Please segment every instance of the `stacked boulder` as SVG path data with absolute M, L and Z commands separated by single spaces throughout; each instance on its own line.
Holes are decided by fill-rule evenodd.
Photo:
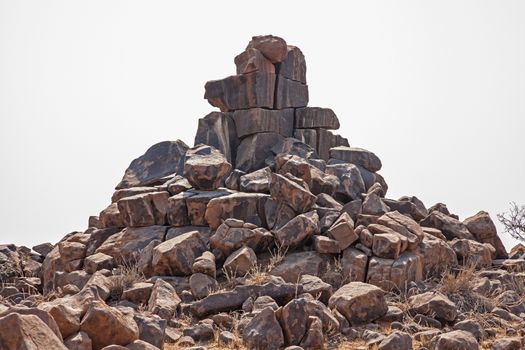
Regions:
M 386 198 L 388 186 L 379 172 L 383 163 L 373 152 L 349 146 L 347 139 L 331 132 L 339 128 L 338 116 L 329 108 L 308 107 L 305 60 L 301 50 L 272 35 L 252 38 L 245 51 L 235 58 L 237 75 L 206 83 L 205 99 L 220 109 L 199 120 L 194 148 L 181 141 L 166 141 L 153 146 L 131 163 L 111 199 L 111 204 L 96 216 L 90 217 L 87 231 L 70 233 L 57 244 L 33 247 L 38 254 L 12 246 L 0 246 L 0 261 L 14 261 L 23 270 L 17 283 L 47 297 L 46 301 L 31 299 L 15 287 L 0 291 L 7 301 L 5 311 L 0 304 L 0 325 L 16 327 L 42 327 L 34 316 L 8 316 L 16 303 L 30 306 L 36 316 L 48 319 L 49 333 L 42 346 L 67 347 L 71 349 L 100 349 L 113 343 L 132 349 L 163 348 L 165 342 L 177 342 L 179 348 L 213 340 L 228 346 L 235 342 L 234 329 L 250 349 L 278 349 L 289 345 L 319 350 L 333 334 L 353 335 L 358 328 L 376 321 L 390 322 L 403 319 L 402 311 L 387 303 L 386 292 L 413 293 L 423 280 L 438 276 L 464 265 L 480 269 L 494 265 L 509 270 L 525 265 L 523 260 L 509 260 L 489 214 L 483 211 L 461 222 L 443 203 L 428 208 L 416 197 Z M 428 323 L 452 326 L 458 317 L 454 304 L 444 296 L 422 293 L 410 299 L 410 311 Z M 375 338 L 382 349 L 412 349 L 412 337 L 406 333 L 396 331 L 386 338 Z M 181 314 L 195 318 L 194 324 L 181 324 Z M 436 342 L 446 344 L 447 337 L 435 332 Z M 484 281 L 487 290 L 496 290 L 498 286 Z M 240 317 L 235 326 L 230 312 Z

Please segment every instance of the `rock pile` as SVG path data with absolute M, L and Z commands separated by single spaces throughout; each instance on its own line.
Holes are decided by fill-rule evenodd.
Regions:
M 299 48 L 287 45 L 283 39 L 271 35 L 252 38 L 245 51 L 234 58 L 238 75 L 206 83 L 205 99 L 221 110 L 200 118 L 194 148 L 181 141 L 160 142 L 130 164 L 111 199 L 111 204 L 89 220 L 87 231 L 69 233 L 57 245 L 45 244 L 30 248 L 0 245 L 0 275 L 6 282 L 0 291 L 0 330 L 0 349 L 161 349 L 169 342 L 180 348 L 215 342 L 222 347 L 258 349 L 321 349 L 352 341 L 356 348 L 377 345 L 379 349 L 410 349 L 417 346 L 438 349 L 477 349 L 480 342 L 499 335 L 497 325 L 504 327 L 507 338 L 492 342 L 494 349 L 519 349 L 522 345 L 520 334 L 524 324 L 525 304 L 522 299 L 525 259 L 509 260 L 489 214 L 484 211 L 462 221 L 440 203 L 428 208 L 415 196 L 387 199 L 388 186 L 379 172 L 383 163 L 370 151 L 349 146 L 348 140 L 332 132 L 340 127 L 338 118 L 330 108 L 309 107 L 305 57 Z M 473 311 L 493 319 L 490 327 L 471 316 Z

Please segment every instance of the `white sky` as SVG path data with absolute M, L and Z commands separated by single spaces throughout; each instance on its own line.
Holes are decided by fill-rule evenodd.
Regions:
M 383 173 L 390 187 L 389 196 L 416 195 L 428 206 L 440 201 L 463 218 L 484 209 L 493 216 L 508 209 L 510 200 L 525 204 L 525 1 L 460 1 L 267 1 L 255 3 L 244 1 L 48 1 L 0 0 L 0 242 L 32 245 L 46 241 L 55 242 L 70 231 L 86 229 L 88 216 L 96 214 L 110 202 L 111 195 L 129 163 L 157 141 L 181 139 L 192 145 L 198 119 L 214 109 L 203 98 L 205 81 L 235 74 L 234 56 L 242 51 L 253 34 L 274 34 L 301 48 L 306 56 L 311 106 L 330 107 L 338 114 L 341 124 L 340 133 L 349 138 L 351 145 L 373 150 L 383 161 Z M 507 248 L 514 244 L 508 236 L 502 235 Z

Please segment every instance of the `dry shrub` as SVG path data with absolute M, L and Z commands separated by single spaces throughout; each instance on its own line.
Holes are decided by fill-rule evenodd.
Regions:
M 146 279 L 136 259 L 131 259 L 127 260 L 121 259 L 118 267 L 114 269 L 111 279 L 110 292 L 112 300 L 120 300 L 121 297 L 124 290 L 130 287 L 135 283 L 144 282 Z

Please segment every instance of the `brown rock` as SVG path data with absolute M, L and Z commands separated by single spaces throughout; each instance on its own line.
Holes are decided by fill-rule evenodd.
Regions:
M 93 349 L 101 349 L 106 346 L 114 344 L 117 345 L 126 345 L 138 339 L 139 333 L 138 327 L 132 317 L 123 313 L 117 309 L 108 306 L 101 302 L 94 302 L 88 309 L 86 314 L 82 320 L 81 325 L 81 330 L 89 335 L 92 341 Z
M 412 251 L 416 249 L 423 239 L 424 235 L 423 229 L 413 220 L 407 216 L 403 215 L 396 211 L 394 211 L 385 214 L 378 219 L 378 223 L 388 227 L 406 238 L 408 242 L 408 249 Z
M 262 222 L 262 210 L 260 210 L 264 199 L 270 197 L 267 195 L 256 193 L 236 193 L 229 195 L 212 199 L 208 204 L 205 215 L 205 218 L 212 230 L 216 230 L 221 224 L 223 219 L 234 218 L 260 225 Z
M 376 172 L 380 170 L 382 166 L 380 159 L 373 153 L 369 151 L 359 148 L 355 148 L 343 146 L 335 147 L 330 150 L 330 158 L 336 159 L 351 163 L 357 165 L 361 166 L 366 169 L 372 172 Z
M 522 349 L 522 343 L 519 338 L 502 338 L 494 341 L 491 350 L 518 350 Z
M 270 185 L 272 172 L 270 168 L 266 167 L 244 175 L 240 177 L 239 189 L 243 192 L 251 192 L 266 193 L 270 193 Z
M 299 345 L 304 336 L 307 329 L 308 316 L 306 310 L 306 299 L 302 298 L 298 298 L 291 301 L 283 307 L 280 316 L 280 321 L 286 345 Z
M 83 332 L 79 332 L 77 333 L 72 335 L 68 338 L 64 340 L 64 345 L 70 350 L 92 350 L 92 343 L 91 339 L 87 333 Z
M 274 108 L 274 92 L 276 84 L 276 75 L 270 73 L 255 72 L 251 73 L 231 76 L 221 80 L 208 81 L 205 86 L 205 97 L 212 106 L 218 107 L 223 112 L 241 109 L 256 108 L 254 107 L 270 108 Z
M 232 227 L 228 225 L 231 221 L 227 220 L 225 221 L 210 238 L 210 248 L 219 250 L 226 257 L 241 247 L 246 246 L 258 251 L 264 251 L 269 247 L 269 242 L 273 241 L 273 237 L 269 231 L 259 228 L 254 229 L 245 227 Z
M 327 165 L 326 169 L 326 173 L 335 176 L 339 179 L 340 183 L 339 187 L 336 191 L 335 198 L 344 202 L 351 200 L 359 199 L 361 194 L 365 192 L 365 185 L 359 170 L 355 165 L 348 163 L 340 163 L 338 164 Z
M 170 284 L 166 282 L 161 279 L 157 279 L 153 287 L 148 303 L 148 311 L 158 315 L 163 319 L 168 321 L 176 314 L 177 308 L 181 302 L 181 300 L 177 294 L 175 290 Z
M 254 48 L 248 48 L 242 53 L 235 57 L 234 61 L 236 65 L 237 69 L 237 74 L 245 74 L 249 73 L 258 72 L 270 73 L 275 74 L 275 67 L 270 60 L 269 60 L 258 50 Z
M 44 303 L 38 306 L 52 317 L 54 321 L 51 323 L 47 320 L 43 319 L 43 320 L 50 328 L 54 328 L 51 324 L 55 323 L 60 331 L 61 339 L 65 339 L 70 336 L 78 332 L 80 328 L 81 315 L 83 314 L 83 310 L 75 307 L 65 300 L 63 300 L 52 303 Z
M 317 151 L 317 131 L 314 129 L 294 129 L 294 135 L 293 137 L 311 147 L 316 153 Z
M 179 175 L 176 175 L 176 176 L 166 182 L 163 186 L 166 186 L 167 189 L 170 194 L 170 195 L 174 196 L 180 193 L 188 190 L 192 188 L 191 184 L 189 183 L 187 179 Z
M 456 254 L 458 261 L 464 265 L 470 265 L 474 266 L 478 268 L 484 268 L 488 267 L 492 265 L 493 254 L 495 251 L 492 245 L 488 244 L 484 244 L 477 242 L 473 240 L 465 239 L 456 239 L 449 243 L 449 244 Z
M 152 265 L 155 272 L 160 275 L 186 275 L 191 274 L 191 270 L 195 259 L 201 255 L 206 249 L 206 242 L 204 242 L 198 231 L 192 231 L 168 240 L 156 246 L 153 251 Z
M 496 250 L 496 258 L 501 259 L 507 259 L 508 255 L 503 244 L 501 240 L 498 236 L 496 227 L 490 216 L 487 212 L 481 211 L 475 215 L 464 220 L 463 222 L 466 226 L 470 233 L 474 235 L 475 239 L 481 243 L 487 243 L 492 245 Z
M 161 226 L 150 226 L 152 227 L 132 228 L 127 228 L 122 231 L 111 236 L 94 252 L 97 253 L 102 253 L 114 257 L 117 261 L 124 261 L 126 262 L 138 260 L 140 255 L 140 251 L 145 249 L 153 240 L 162 241 L 166 232 L 167 227 Z
M 286 247 L 297 247 L 305 240 L 314 234 L 319 232 L 319 219 L 318 214 L 314 211 L 313 211 L 299 215 L 293 219 L 284 226 L 273 233 L 281 246 Z
M 294 108 L 306 107 L 309 99 L 308 86 L 300 82 L 288 79 L 280 75 L 277 76 L 276 84 L 275 101 L 274 101 L 276 109 Z
M 270 308 L 266 308 L 258 313 L 245 327 L 243 331 L 243 339 L 250 349 L 279 349 L 284 346 L 284 339 L 283 332 L 280 325 L 275 316 L 274 311 Z
M 137 195 L 155 192 L 156 192 L 160 191 L 155 187 L 143 186 L 139 187 L 135 187 L 127 188 L 120 189 L 114 192 L 111 199 L 112 203 L 115 203 L 124 198 L 131 197 Z
M 341 251 L 341 249 L 338 241 L 329 238 L 325 236 L 317 235 L 313 237 L 313 244 L 314 248 L 318 253 L 325 254 L 339 254 Z
M 277 201 L 285 203 L 298 213 L 304 213 L 311 209 L 317 198 L 309 191 L 296 183 L 281 175 L 273 173 L 271 174 L 270 193 L 272 198 Z
M 333 111 L 329 108 L 309 107 L 304 108 L 300 108 L 296 110 L 295 128 L 302 129 L 308 129 L 319 128 L 330 129 L 335 130 L 339 128 L 339 122 L 337 117 Z
M 34 315 L 21 315 L 17 313 L 12 313 L 0 318 L 0 329 L 3 329 L 0 333 L 0 342 L 2 349 L 9 350 L 27 349 L 29 350 L 50 349 L 65 350 L 67 349 L 57 335 L 38 317 Z
M 358 235 L 354 231 L 354 223 L 350 216 L 344 211 L 329 229 L 328 228 L 327 234 L 329 235 L 339 242 L 339 245 L 342 251 L 352 244 L 358 239 Z
M 106 269 L 111 270 L 115 265 L 114 258 L 106 254 L 102 253 L 97 253 L 92 255 L 85 258 L 84 261 L 84 270 L 88 273 L 92 274 L 99 270 Z
M 194 263 L 192 267 L 192 271 L 195 275 L 195 273 L 202 273 L 214 278 L 216 277 L 216 269 L 215 256 L 210 252 L 206 250 L 200 257 L 196 258 Z
M 439 229 L 445 236 L 449 241 L 455 238 L 464 239 L 474 239 L 474 237 L 463 223 L 456 219 L 441 212 L 437 210 L 430 211 L 430 214 L 424 219 L 420 223 L 421 226 L 429 227 Z
M 168 198 L 167 219 L 168 223 L 173 226 L 177 227 L 190 225 L 190 220 L 188 216 L 188 212 L 186 199 L 196 194 L 193 192 L 183 192 Z
M 226 260 L 223 267 L 230 275 L 235 276 L 245 276 L 257 263 L 257 257 L 255 253 L 251 248 L 247 247 L 242 247 L 231 254 Z
M 380 318 L 385 315 L 388 309 L 384 296 L 384 292 L 378 287 L 368 284 L 360 282 L 352 282 L 343 286 L 333 294 L 329 301 L 329 307 L 338 311 L 348 320 L 351 325 L 358 325 L 368 323 Z
M 197 132 L 195 138 L 195 145 L 203 144 L 211 146 L 220 151 L 226 158 L 229 163 L 234 164 L 235 160 L 235 155 L 238 144 L 238 138 L 236 133 L 235 124 L 230 113 L 213 112 L 200 119 L 199 119 Z
M 319 253 L 312 251 L 305 252 L 299 252 L 287 254 L 284 258 L 281 263 L 272 269 L 271 274 L 282 278 L 287 282 L 296 283 L 300 280 L 302 275 L 306 275 L 321 276 L 326 268 L 326 262 Z
M 421 281 L 423 277 L 423 262 L 421 256 L 417 254 L 409 252 L 405 252 L 396 260 L 390 259 L 386 259 L 375 257 L 370 258 L 367 276 L 367 282 L 380 287 L 385 290 L 405 290 L 409 282 L 416 281 L 414 282 Z
M 133 283 L 131 287 L 125 288 L 122 294 L 122 299 L 127 300 L 138 305 L 146 304 L 150 298 L 153 286 L 153 283 L 141 282 Z
M 444 241 L 429 235 L 426 235 L 419 247 L 418 252 L 423 258 L 423 274 L 425 278 L 435 276 L 439 276 L 444 272 L 451 268 L 455 267 L 458 263 L 456 254 L 452 248 Z
M 300 344 L 302 348 L 306 350 L 323 349 L 324 347 L 324 336 L 323 331 L 322 322 L 319 318 L 311 315 L 308 319 L 308 329 L 306 334 Z
M 439 292 L 428 292 L 410 297 L 408 301 L 411 313 L 418 313 L 435 317 L 436 319 L 450 322 L 456 319 L 458 312 L 455 304 L 444 295 Z
M 413 350 L 413 344 L 412 337 L 407 333 L 398 331 L 394 331 L 382 341 L 379 345 L 378 350 Z
M 375 234 L 373 238 L 373 244 L 372 249 L 374 255 L 382 258 L 391 259 L 397 259 L 401 252 L 401 240 L 398 235 L 389 233 L 382 233 L 380 234 Z
M 348 248 L 343 251 L 342 260 L 341 258 L 343 280 L 350 282 L 365 282 L 368 259 L 367 255 L 359 250 L 352 248 Z
M 125 227 L 124 221 L 122 216 L 118 208 L 117 203 L 112 203 L 107 207 L 99 213 L 100 222 L 103 228 L 116 227 Z
M 287 55 L 285 59 L 280 63 L 279 70 L 279 75 L 281 75 L 288 79 L 298 81 L 306 85 L 306 64 L 304 56 L 301 50 L 294 46 L 287 46 Z
M 362 213 L 368 215 L 382 215 L 388 212 L 390 209 L 382 200 L 380 196 L 374 193 L 368 193 L 365 198 L 362 205 Z
M 30 308 L 13 306 L 15 307 L 6 308 L 5 312 L 0 309 L 0 318 L 4 317 L 10 314 L 15 313 L 21 315 L 33 315 L 39 318 L 45 324 L 49 327 L 50 331 L 56 335 L 60 339 L 62 339 L 61 331 L 57 323 L 52 315 L 48 312 L 43 309 L 37 308 Z
M 185 156 L 188 146 L 183 142 L 179 140 L 175 141 L 167 141 L 156 144 L 149 148 L 146 153 L 132 162 L 126 171 L 122 180 L 117 186 L 118 189 L 141 186 L 151 186 L 161 184 L 166 176 L 177 174 L 181 175 L 183 170 Z
M 201 299 L 207 296 L 218 287 L 217 281 L 213 278 L 207 275 L 200 273 L 195 273 L 190 277 L 189 281 L 192 294 L 196 299 Z
M 223 154 L 212 146 L 203 145 L 199 145 L 187 151 L 184 168 L 184 175 L 195 188 L 203 190 L 215 190 L 223 184 L 224 180 L 231 170 L 231 165 Z
M 432 348 L 436 350 L 479 350 L 479 345 L 475 338 L 470 333 L 460 330 L 450 332 L 446 333 L 436 336 L 432 341 Z
M 271 35 L 265 35 L 263 36 L 254 36 L 247 46 L 247 50 L 253 48 L 258 50 L 269 60 L 273 63 L 277 63 L 281 62 L 287 58 L 288 48 L 285 40 L 279 37 Z
M 218 190 L 216 191 L 191 191 L 195 195 L 189 196 L 185 199 L 188 213 L 188 217 L 190 222 L 193 226 L 209 226 L 205 216 L 208 204 L 212 199 L 220 197 L 225 196 L 231 193 L 231 192 L 224 190 Z
M 330 284 L 323 282 L 320 278 L 316 276 L 306 275 L 302 275 L 299 284 L 303 286 L 303 292 L 307 293 L 320 300 L 324 303 L 328 303 L 328 299 L 330 298 L 333 293 L 332 287 Z
M 293 135 L 294 121 L 294 109 L 271 110 L 260 108 L 250 108 L 252 109 L 238 110 L 233 113 L 233 117 L 235 124 L 238 137 L 241 138 L 258 133 L 269 132 L 276 133 L 286 137 L 290 137 Z
M 32 247 L 32 250 L 45 257 L 46 255 L 52 251 L 53 247 L 54 246 L 50 243 L 43 243 Z

